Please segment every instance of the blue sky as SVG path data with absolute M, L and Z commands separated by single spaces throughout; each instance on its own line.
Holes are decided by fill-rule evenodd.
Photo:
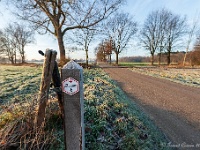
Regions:
M 198 12 L 200 4 L 200 0 L 128 0 L 127 6 L 124 7 L 127 12 L 128 12 L 135 16 L 136 20 L 142 23 L 150 12 L 161 8 L 166 8 L 177 14 L 182 15 L 187 15 L 188 17 L 188 19 L 195 17 L 199 12 Z
M 192 23 L 193 19 L 199 15 L 200 0 L 127 0 L 127 5 L 122 7 L 122 11 L 130 13 L 138 23 L 140 28 L 141 27 L 148 14 L 152 11 L 157 9 L 164 8 L 171 10 L 173 13 L 178 14 L 182 16 L 186 15 L 189 23 Z M 40 35 L 36 35 L 35 37 L 37 41 L 33 44 L 28 44 L 30 45 L 26 47 L 26 57 L 29 59 L 37 58 L 35 59 L 41 59 L 42 57 L 38 55 L 37 50 L 40 49 L 44 50 L 47 48 L 58 50 L 57 42 L 52 35 L 48 35 L 44 36 Z M 1 1 L 0 6 L 0 29 L 6 27 L 8 23 L 13 21 L 15 18 L 9 11 L 9 10 Z M 142 50 L 141 47 L 137 47 L 135 43 L 131 43 L 132 47 L 130 46 L 127 50 L 123 52 L 120 56 L 128 56 L 149 55 L 147 51 Z M 77 58 L 85 58 L 85 56 L 84 52 L 77 52 L 79 53 L 72 52 L 74 53 L 70 53 L 70 57 L 74 59 Z M 89 54 L 91 57 L 89 58 L 95 58 L 93 50 L 91 50 L 95 47 L 93 45 L 90 50 Z

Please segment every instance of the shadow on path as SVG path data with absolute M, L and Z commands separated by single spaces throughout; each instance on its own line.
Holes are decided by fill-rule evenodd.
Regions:
M 200 103 L 199 99 L 200 97 L 200 93 L 199 89 L 185 86 L 174 83 L 164 80 L 151 77 L 144 75 L 139 74 L 123 68 L 119 68 L 105 67 L 104 69 L 118 84 L 132 100 L 136 102 L 143 111 L 147 114 L 172 142 L 167 146 L 182 149 L 200 149 Z

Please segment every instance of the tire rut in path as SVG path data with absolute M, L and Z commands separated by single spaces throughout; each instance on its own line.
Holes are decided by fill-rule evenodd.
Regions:
M 200 88 L 189 87 L 166 80 L 152 77 L 133 72 L 125 68 L 108 68 L 108 67 L 102 69 L 109 74 L 112 79 L 114 79 L 130 98 L 134 100 L 150 117 L 156 124 L 167 136 L 172 142 L 172 144 L 183 144 L 178 147 L 181 149 L 189 149 L 190 146 L 195 146 L 191 149 L 200 149 Z

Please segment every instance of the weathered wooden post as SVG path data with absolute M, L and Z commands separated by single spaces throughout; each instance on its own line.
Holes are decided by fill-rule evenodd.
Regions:
M 65 138 L 65 148 L 68 150 L 80 150 L 80 149 L 84 150 L 85 146 L 84 132 L 84 124 L 83 97 L 83 69 L 80 65 L 73 61 L 69 61 L 61 70 L 62 90 L 63 94 L 64 112 L 64 118 Z
M 41 126 L 45 118 L 45 114 L 46 106 L 48 99 L 48 93 L 50 86 L 50 84 L 54 67 L 56 57 L 57 53 L 57 52 L 53 50 L 47 49 L 45 53 L 45 58 L 43 66 L 42 79 L 41 78 L 40 90 L 38 98 L 38 102 L 39 102 L 38 106 L 38 110 L 37 115 L 35 120 L 36 126 L 36 128 Z

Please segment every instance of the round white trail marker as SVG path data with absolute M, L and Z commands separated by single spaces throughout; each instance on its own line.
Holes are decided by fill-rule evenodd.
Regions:
M 70 77 L 66 79 L 62 82 L 62 91 L 67 94 L 69 95 L 73 95 L 79 92 L 79 81 L 78 81 L 75 79 L 71 77 Z

